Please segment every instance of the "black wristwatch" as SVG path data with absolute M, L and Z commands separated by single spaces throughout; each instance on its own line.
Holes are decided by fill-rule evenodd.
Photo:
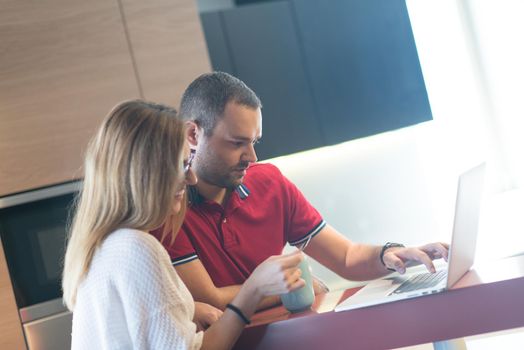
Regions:
M 397 271 L 394 269 L 388 268 L 385 263 L 383 259 L 384 257 L 384 255 L 387 249 L 395 247 L 405 247 L 405 245 L 398 243 L 391 242 L 387 242 L 382 248 L 379 256 L 380 260 L 380 261 L 388 270 L 393 271 Z

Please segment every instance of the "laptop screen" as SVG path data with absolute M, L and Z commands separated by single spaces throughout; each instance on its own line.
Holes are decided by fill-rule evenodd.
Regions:
M 475 253 L 482 195 L 485 169 L 486 165 L 483 163 L 460 175 L 458 184 L 454 222 L 452 240 L 450 248 L 447 287 L 449 288 L 459 280 L 469 269 L 473 264 Z

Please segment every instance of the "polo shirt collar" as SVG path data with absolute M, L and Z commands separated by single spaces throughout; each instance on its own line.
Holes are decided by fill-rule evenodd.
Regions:
M 196 186 L 187 186 L 188 199 L 190 204 L 199 204 L 203 202 L 204 202 L 205 198 L 199 194 L 198 190 Z M 249 188 L 244 184 L 239 184 L 235 189 L 240 199 L 244 200 L 249 196 L 250 192 Z
M 249 196 L 250 192 L 248 188 L 244 184 L 240 184 L 235 190 L 238 194 L 241 199 L 243 200 L 247 198 Z

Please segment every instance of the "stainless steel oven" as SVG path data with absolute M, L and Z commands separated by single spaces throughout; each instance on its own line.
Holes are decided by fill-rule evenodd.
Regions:
M 29 349 L 71 349 L 71 329 L 72 315 L 62 304 L 61 279 L 66 240 L 66 228 L 72 203 L 81 186 L 81 182 L 72 182 L 0 198 L 0 235 L 26 339 Z

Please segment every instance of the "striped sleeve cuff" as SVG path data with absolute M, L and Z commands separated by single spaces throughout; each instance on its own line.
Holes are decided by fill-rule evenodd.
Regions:
M 187 263 L 196 259 L 198 259 L 198 257 L 196 253 L 192 253 L 178 258 L 172 259 L 171 260 L 173 266 L 181 265 Z
M 326 223 L 323 219 L 320 223 L 309 232 L 298 240 L 290 241 L 289 242 L 290 245 L 294 246 L 299 245 L 311 238 L 315 237 L 326 225 Z

